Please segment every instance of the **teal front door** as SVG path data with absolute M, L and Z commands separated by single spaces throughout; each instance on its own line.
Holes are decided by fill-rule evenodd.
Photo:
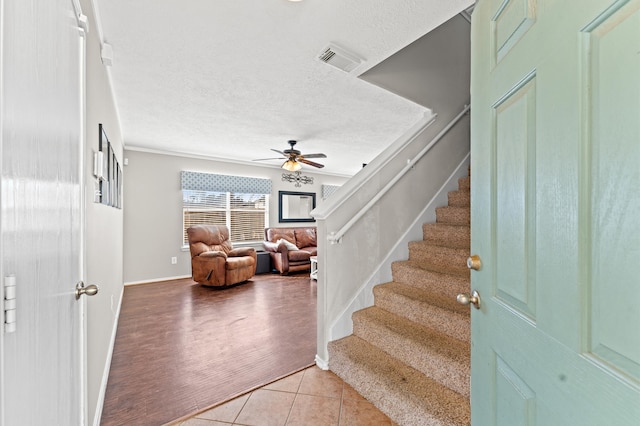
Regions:
M 481 266 L 472 272 L 472 288 L 480 293 L 480 309 L 472 309 L 472 425 L 555 425 L 640 425 L 640 0 L 479 0 L 473 13 L 471 96 L 472 253 L 480 257 Z

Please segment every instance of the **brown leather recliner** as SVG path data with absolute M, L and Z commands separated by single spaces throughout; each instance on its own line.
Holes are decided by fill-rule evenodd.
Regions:
M 271 257 L 272 263 L 274 268 L 284 275 L 290 272 L 310 270 L 311 266 L 310 257 L 317 255 L 317 246 L 316 227 L 293 227 L 289 228 L 265 228 L 265 240 L 263 244 L 265 251 L 269 252 Z
M 187 232 L 190 248 L 193 280 L 207 286 L 226 286 L 246 281 L 255 275 L 257 263 L 257 255 L 254 248 L 247 247 L 234 249 L 229 239 L 229 231 L 226 226 L 216 225 L 195 225 L 188 228 Z

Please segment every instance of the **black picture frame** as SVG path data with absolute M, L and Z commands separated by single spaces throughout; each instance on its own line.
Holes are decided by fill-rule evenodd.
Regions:
M 303 192 L 279 191 L 278 204 L 278 212 L 279 222 L 283 223 L 298 222 L 315 222 L 315 219 L 309 214 L 316 206 L 316 194 L 313 192 Z
M 103 176 L 99 183 L 100 198 L 99 199 L 101 204 L 109 205 L 109 164 L 110 154 L 109 156 L 110 148 L 110 144 L 102 124 L 99 124 L 99 140 L 98 149 L 101 153 L 103 162 L 102 167 Z
M 116 157 L 115 152 L 108 138 L 103 125 L 99 123 L 99 140 L 98 149 L 102 154 L 103 161 L 102 169 L 105 176 L 99 181 L 100 203 L 117 208 L 122 208 L 122 171 Z

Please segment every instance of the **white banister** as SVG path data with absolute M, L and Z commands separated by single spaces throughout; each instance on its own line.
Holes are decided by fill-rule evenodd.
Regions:
M 446 126 L 412 159 L 407 159 L 407 165 L 391 180 L 364 206 L 343 226 L 338 231 L 332 232 L 327 235 L 327 240 L 332 244 L 340 243 L 342 238 L 350 228 L 362 218 L 397 182 L 425 155 L 448 133 L 450 129 L 454 127 L 470 109 L 470 105 L 466 105 L 460 113 Z

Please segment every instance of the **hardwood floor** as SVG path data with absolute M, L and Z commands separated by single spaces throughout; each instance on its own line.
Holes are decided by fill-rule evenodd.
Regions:
M 316 351 L 316 284 L 306 273 L 289 276 L 271 274 L 257 275 L 249 282 L 226 289 L 215 289 L 202 286 L 189 279 L 168 281 L 125 288 L 102 416 L 101 425 L 160 425 L 199 412 L 313 364 Z

